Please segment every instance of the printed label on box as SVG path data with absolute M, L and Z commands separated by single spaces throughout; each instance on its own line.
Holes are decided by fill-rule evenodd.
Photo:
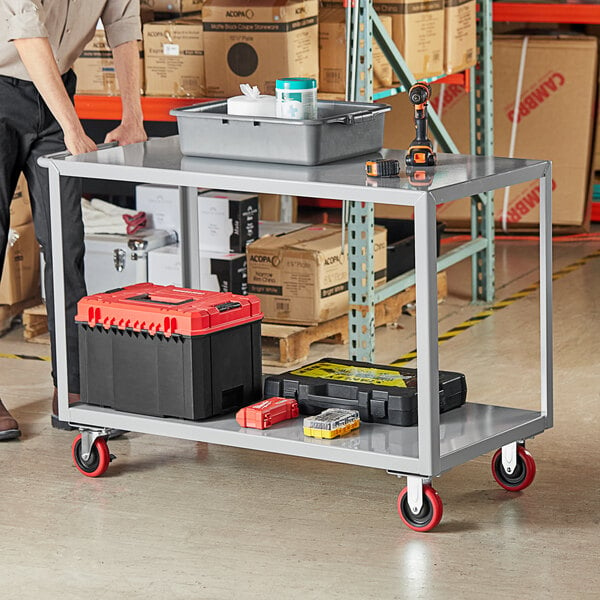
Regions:
M 169 56 L 179 56 L 180 52 L 178 44 L 163 44 L 163 54 Z

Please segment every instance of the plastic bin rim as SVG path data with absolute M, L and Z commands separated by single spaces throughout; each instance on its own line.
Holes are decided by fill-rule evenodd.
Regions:
M 330 123 L 341 123 L 345 120 L 350 120 L 354 117 L 365 116 L 365 112 L 372 116 L 381 113 L 391 111 L 392 107 L 388 104 L 319 100 L 318 105 L 330 104 L 357 107 L 357 113 L 343 113 L 313 120 L 287 119 L 275 117 L 236 115 L 230 115 L 226 112 L 220 113 L 214 113 L 208 112 L 211 107 L 227 106 L 227 99 L 195 104 L 170 110 L 169 114 L 176 117 L 207 118 L 215 120 L 223 120 L 249 122 L 255 122 L 281 124 L 297 126 L 320 126 Z

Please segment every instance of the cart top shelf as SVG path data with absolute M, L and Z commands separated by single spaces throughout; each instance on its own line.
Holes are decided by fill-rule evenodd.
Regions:
M 287 194 L 292 193 L 303 196 L 413 206 L 428 194 L 437 204 L 484 192 L 540 178 L 546 171 L 549 161 L 448 154 L 438 154 L 438 164 L 431 172 L 431 182 L 429 186 L 411 184 L 403 168 L 400 177 L 381 179 L 366 178 L 364 165 L 366 160 L 382 157 L 398 159 L 403 166 L 405 151 L 383 149 L 377 153 L 315 167 L 182 156 L 177 135 L 128 146 L 107 148 L 79 156 L 57 155 L 39 160 L 43 166 L 54 165 L 60 174 L 96 179 L 108 179 L 193 187 L 205 187 L 261 193 Z

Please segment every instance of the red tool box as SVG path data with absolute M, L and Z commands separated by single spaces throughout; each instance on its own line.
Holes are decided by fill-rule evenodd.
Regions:
M 241 409 L 236 415 L 236 420 L 240 426 L 259 429 L 266 429 L 279 422 L 298 417 L 299 413 L 298 403 L 295 399 L 291 399 L 278 397 L 271 398 Z
M 257 297 L 186 289 L 144 283 L 83 298 L 78 304 L 79 348 L 82 402 L 138 414 L 199 420 L 233 411 L 261 399 L 261 347 L 260 328 L 263 317 Z

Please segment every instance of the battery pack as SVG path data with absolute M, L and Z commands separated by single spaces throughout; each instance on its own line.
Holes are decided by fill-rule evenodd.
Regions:
M 267 376 L 264 385 L 264 397 L 278 396 L 297 399 L 301 414 L 314 415 L 328 408 L 340 408 L 359 411 L 361 421 L 402 426 L 411 426 L 417 424 L 418 414 L 417 389 L 417 370 L 413 369 L 328 358 L 279 375 Z M 460 406 L 466 401 L 467 389 L 465 375 L 455 372 L 439 371 L 439 408 L 442 413 Z
M 299 416 L 299 409 L 296 399 L 290 399 L 274 397 L 241 409 L 236 413 L 236 420 L 239 425 L 243 427 L 261 429 L 266 429 L 277 423 L 290 419 L 295 418 Z
M 318 415 L 305 418 L 303 424 L 304 436 L 326 439 L 331 439 L 345 435 L 356 429 L 360 426 L 360 421 L 359 412 L 355 410 L 336 409 L 332 408 L 324 411 Z

